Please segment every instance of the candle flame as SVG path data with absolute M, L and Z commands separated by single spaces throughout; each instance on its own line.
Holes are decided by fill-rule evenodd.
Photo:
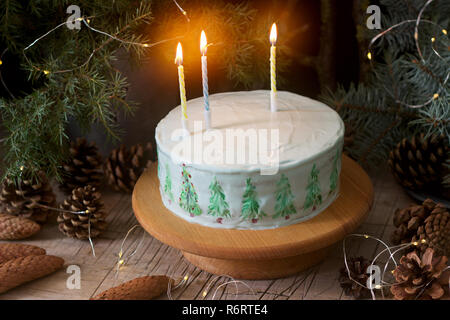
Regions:
M 200 43 L 200 50 L 202 55 L 206 55 L 207 49 L 207 40 L 205 32 L 202 30 L 201 34 Z
M 182 65 L 183 61 L 183 55 L 181 43 L 179 41 L 177 48 L 175 62 L 175 64 Z
M 277 27 L 275 23 L 272 26 L 270 34 L 270 41 L 272 45 L 275 45 L 277 40 Z

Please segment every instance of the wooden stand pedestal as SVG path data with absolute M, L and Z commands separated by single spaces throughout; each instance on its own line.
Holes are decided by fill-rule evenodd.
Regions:
M 328 249 L 358 227 L 371 207 L 373 200 L 373 189 L 370 179 L 361 167 L 348 157 L 343 155 L 340 194 L 336 201 L 324 211 L 313 218 L 297 224 L 274 229 L 256 230 L 215 229 L 187 222 L 169 211 L 162 203 L 159 188 L 159 183 L 155 165 L 141 176 L 135 187 L 132 199 L 133 209 L 138 220 L 145 230 L 159 240 L 182 251 L 186 259 L 198 267 L 211 273 L 230 276 L 236 279 L 275 279 L 295 274 L 320 262 L 326 257 Z

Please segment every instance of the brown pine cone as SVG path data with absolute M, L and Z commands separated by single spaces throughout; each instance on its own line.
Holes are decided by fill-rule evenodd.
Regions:
M 393 272 L 396 282 L 390 289 L 396 300 L 426 300 L 449 299 L 449 285 L 450 269 L 445 270 L 447 267 L 447 257 L 434 255 L 434 250 L 428 247 L 420 259 L 416 251 L 411 252 L 401 258 L 400 263 Z
M 401 209 L 397 209 L 394 213 L 393 222 L 396 229 L 392 235 L 391 240 L 393 243 L 395 245 L 412 242 L 413 237 L 416 235 L 418 227 L 420 226 L 429 215 L 436 205 L 431 199 L 427 199 L 420 205 L 410 205 L 409 207 Z
M 116 191 L 128 192 L 128 193 L 132 192 L 134 186 L 140 176 L 146 168 L 150 165 L 151 161 L 150 161 L 152 149 L 152 145 L 148 142 L 145 147 L 140 144 L 132 146 L 128 149 L 125 145 L 121 145 L 119 148 L 112 150 L 105 164 L 105 172 L 107 179 L 109 185 L 113 187 Z
M 0 199 L 2 205 L 5 213 L 16 216 L 32 220 L 42 224 L 46 222 L 51 210 L 44 206 L 54 207 L 56 203 L 56 199 L 51 186 L 46 176 L 43 172 L 39 172 L 35 178 L 29 179 L 21 179 L 20 185 L 8 178 L 3 181 Z
M 450 247 L 450 214 L 443 204 L 437 204 L 430 199 L 426 199 L 421 205 L 412 205 L 403 209 L 397 209 L 394 214 L 393 221 L 396 228 L 391 237 L 391 241 L 396 245 L 410 243 L 417 243 L 417 247 L 423 252 L 429 247 L 434 248 L 437 254 L 447 254 Z M 405 250 L 411 251 L 416 249 L 416 246 L 411 246 Z
M 449 145 L 448 139 L 443 135 L 438 136 L 434 135 L 427 137 L 422 133 L 409 139 L 403 139 L 390 153 L 388 162 L 395 178 L 402 185 L 407 188 L 415 190 L 428 189 L 432 188 L 441 189 L 442 178 L 448 173 L 445 164 L 448 157 Z
M 76 140 L 71 142 L 69 150 L 70 155 L 68 160 L 63 164 L 63 168 L 61 174 L 62 178 L 62 182 L 59 187 L 66 192 L 70 192 L 77 187 L 83 187 L 86 185 L 91 185 L 94 187 L 99 187 L 103 179 L 102 158 L 94 142 L 88 143 L 85 138 L 77 138 Z
M 33 221 L 28 219 L 17 217 L 7 214 L 0 214 L 0 240 L 19 240 L 24 239 L 30 237 L 35 234 L 40 230 L 40 225 Z
M 0 264 L 1 264 L 7 261 L 22 257 L 34 255 L 45 255 L 46 251 L 41 248 L 36 246 L 16 243 L 2 243 L 0 246 Z
M 50 274 L 62 268 L 64 263 L 63 259 L 58 257 L 46 255 L 39 255 L 37 256 L 32 256 L 20 257 L 6 262 L 0 265 L 0 293 L 3 293 L 20 285 L 45 276 Z
M 149 300 L 158 297 L 168 290 L 169 281 L 174 281 L 166 276 L 144 276 L 124 283 L 118 286 L 109 289 L 92 298 L 91 300 Z
M 89 226 L 90 228 L 90 237 L 94 238 L 100 235 L 105 230 L 107 225 L 105 221 L 106 214 L 103 210 L 103 204 L 101 200 L 101 194 L 92 186 L 89 185 L 84 188 L 80 187 L 73 190 L 71 195 L 60 205 L 61 209 L 78 212 L 81 211 L 89 211 L 86 213 L 78 214 L 66 212 L 61 212 L 56 220 L 59 224 L 59 230 L 67 236 L 72 238 L 85 239 L 89 239 Z
M 366 259 L 362 256 L 354 258 L 348 258 L 348 267 L 350 271 L 350 275 L 352 279 L 350 279 L 347 269 L 345 267 L 340 270 L 340 274 L 339 281 L 341 286 L 344 290 L 344 293 L 348 296 L 352 296 L 356 299 L 366 298 L 369 296 L 370 290 L 366 288 L 367 284 L 367 280 L 369 276 L 366 272 L 367 268 L 370 266 L 370 262 Z M 353 282 L 354 279 L 357 283 Z
M 418 241 L 420 250 L 423 252 L 429 247 L 433 248 L 438 255 L 448 255 L 450 252 L 450 211 L 442 204 L 438 203 L 434 208 L 430 214 L 417 229 L 417 234 L 413 237 L 412 241 Z M 423 238 L 427 242 L 422 243 Z

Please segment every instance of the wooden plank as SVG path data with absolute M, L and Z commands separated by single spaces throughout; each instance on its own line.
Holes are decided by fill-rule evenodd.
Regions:
M 189 284 L 173 292 L 173 299 L 203 299 L 202 293 L 214 277 L 197 269 L 184 259 L 178 250 L 168 247 L 147 234 L 138 251 L 116 277 L 117 256 L 121 243 L 127 232 L 136 223 L 131 206 L 131 196 L 105 190 L 103 197 L 105 208 L 109 213 L 108 219 L 109 225 L 106 233 L 99 239 L 94 240 L 97 257 L 93 257 L 88 242 L 67 238 L 59 232 L 55 220 L 44 226 L 43 230 L 34 237 L 21 242 L 44 247 L 48 253 L 63 257 L 66 261 L 65 266 L 73 264 L 81 267 L 81 289 L 68 290 L 66 286 L 68 275 L 65 268 L 52 275 L 29 283 L 0 295 L 0 299 L 88 299 L 106 289 L 137 277 L 150 274 L 170 274 L 179 280 L 189 274 Z M 245 285 L 240 285 L 238 299 L 288 299 L 292 300 L 305 299 L 349 299 L 343 295 L 337 282 L 338 272 L 343 265 L 342 254 L 342 243 L 338 243 L 331 250 L 329 259 L 319 265 L 287 278 L 265 281 L 244 281 L 253 291 L 248 290 Z M 412 202 L 392 178 L 388 171 L 377 171 L 372 174 L 375 192 L 375 199 L 373 208 L 365 222 L 358 231 L 378 236 L 387 241 L 392 231 L 392 215 L 396 207 L 403 207 Z M 362 254 L 368 257 L 378 250 L 369 242 L 359 239 L 348 243 L 350 254 Z M 234 285 L 226 285 L 226 292 L 219 290 L 215 299 L 236 299 Z M 130 237 L 124 247 L 133 249 L 140 238 L 140 230 Z M 212 299 L 211 290 L 205 298 Z M 225 283 L 226 279 L 222 278 L 219 283 Z M 63 199 L 60 193 L 58 199 Z M 164 296 L 160 299 L 168 299 Z

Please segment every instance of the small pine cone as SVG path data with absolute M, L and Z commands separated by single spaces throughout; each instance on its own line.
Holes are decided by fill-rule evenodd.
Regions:
M 411 252 L 401 258 L 399 264 L 393 272 L 396 282 L 390 289 L 396 300 L 426 300 L 449 299 L 449 285 L 450 269 L 447 269 L 447 257 L 443 256 L 436 256 L 432 248 L 428 248 L 420 259 L 416 251 Z
M 390 153 L 388 162 L 394 176 L 399 183 L 405 187 L 410 189 L 417 190 L 433 188 L 440 189 L 442 178 L 446 173 L 445 163 L 448 157 L 449 145 L 448 139 L 443 135 L 438 136 L 434 135 L 426 138 L 422 132 L 420 135 L 416 135 L 409 139 L 403 139 Z
M 35 234 L 40 230 L 40 225 L 37 223 L 31 220 L 6 214 L 0 214 L 0 240 L 19 240 L 24 239 L 30 237 Z
M 61 212 L 56 220 L 59 224 L 59 230 L 67 236 L 84 240 L 89 238 L 89 228 L 90 230 L 90 237 L 93 238 L 97 237 L 105 230 L 107 225 L 105 221 L 106 215 L 103 210 L 103 204 L 101 200 L 101 194 L 92 186 L 89 185 L 84 188 L 80 187 L 73 190 L 71 195 L 60 205 L 61 209 L 77 212 L 83 211 L 87 211 L 87 213 L 79 213 Z
M 45 276 L 50 274 L 62 268 L 64 261 L 62 258 L 46 255 L 40 255 L 36 256 L 32 256 L 20 257 L 6 262 L 0 265 L 0 293 L 3 293 L 20 285 Z
M 341 286 L 344 290 L 344 293 L 348 296 L 352 296 L 356 299 L 359 299 L 368 297 L 370 291 L 366 287 L 367 280 L 369 276 L 366 271 L 370 264 L 368 260 L 361 256 L 354 258 L 348 258 L 348 267 L 350 272 L 351 280 L 347 270 L 345 267 L 340 270 L 340 274 L 339 281 Z
M 61 173 L 62 177 L 62 182 L 59 187 L 66 192 L 70 192 L 77 187 L 82 187 L 86 185 L 90 185 L 94 187 L 99 187 L 103 179 L 102 158 L 94 142 L 88 143 L 85 138 L 77 138 L 76 141 L 71 142 L 69 150 L 70 155 L 68 160 L 63 164 L 63 168 Z
M 423 252 L 429 247 L 433 248 L 438 255 L 448 255 L 450 252 L 450 213 L 446 207 L 442 204 L 438 203 L 431 212 L 429 216 L 425 219 L 422 225 L 417 228 L 417 233 L 413 240 L 419 242 L 419 249 Z M 421 243 L 423 239 L 426 243 Z
M 116 191 L 120 191 L 129 193 L 132 192 L 134 186 L 140 176 L 143 172 L 151 163 L 150 159 L 152 150 L 152 145 L 148 142 L 145 147 L 140 144 L 135 145 L 128 149 L 125 145 L 121 145 L 119 148 L 112 150 L 105 164 L 105 172 L 107 179 L 109 185 L 113 187 Z
M 120 285 L 109 289 L 92 298 L 91 300 L 149 300 L 158 297 L 167 291 L 169 282 L 173 282 L 174 281 L 166 276 L 146 276 L 131 280 Z
M 41 248 L 36 246 L 17 243 L 2 243 L 0 246 L 0 264 L 1 264 L 7 261 L 22 257 L 34 255 L 45 255 L 46 251 Z
M 44 206 L 54 207 L 56 203 L 56 198 L 52 190 L 52 188 L 46 176 L 43 172 L 39 172 L 35 178 L 27 179 L 21 179 L 19 184 L 8 178 L 3 181 L 1 194 L 0 195 L 0 202 L 2 203 L 5 213 L 16 216 L 32 220 L 42 224 L 46 222 L 51 210 Z
M 394 214 L 393 221 L 394 225 L 396 228 L 391 236 L 391 240 L 395 245 L 413 242 L 413 238 L 416 236 L 418 228 L 423 224 L 425 220 L 430 214 L 433 210 L 436 205 L 431 199 L 427 199 L 420 205 L 411 205 L 407 208 L 397 209 Z

